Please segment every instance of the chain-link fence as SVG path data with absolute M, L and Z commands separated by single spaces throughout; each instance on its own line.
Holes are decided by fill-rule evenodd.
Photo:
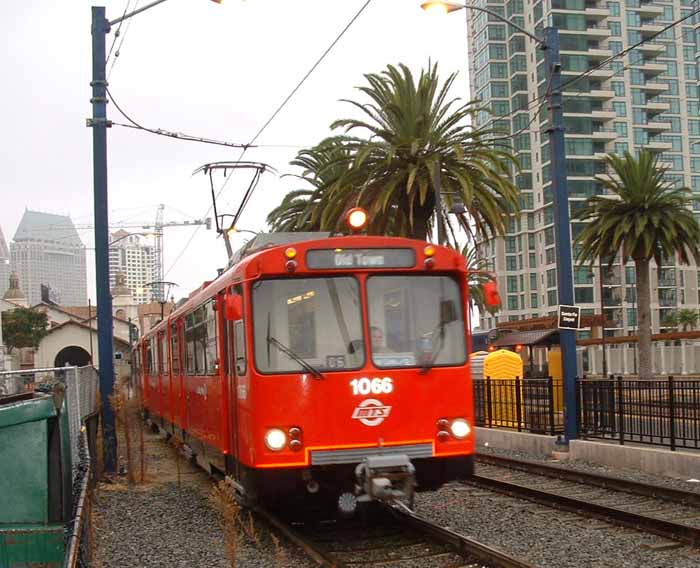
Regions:
M 55 385 L 61 384 L 65 391 L 66 409 L 68 413 L 71 445 L 71 460 L 74 471 L 80 462 L 79 448 L 80 432 L 83 420 L 97 411 L 98 374 L 95 368 L 91 366 L 85 367 L 66 367 L 0 372 L 0 396 L 20 396 L 25 393 L 36 392 L 55 392 Z

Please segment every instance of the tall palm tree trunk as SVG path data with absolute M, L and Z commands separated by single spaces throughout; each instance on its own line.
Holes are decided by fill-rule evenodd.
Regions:
M 643 379 L 653 379 L 651 352 L 652 348 L 651 333 L 650 281 L 649 274 L 649 261 L 645 259 L 635 259 L 636 277 L 637 282 L 636 285 L 638 305 L 638 311 L 639 347 L 638 351 L 639 357 L 639 377 Z

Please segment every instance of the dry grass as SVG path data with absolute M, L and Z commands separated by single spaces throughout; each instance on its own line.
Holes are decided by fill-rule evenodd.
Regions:
M 222 520 L 222 527 L 224 538 L 225 549 L 232 568 L 235 568 L 237 564 L 237 556 L 240 539 L 239 526 L 241 509 L 235 498 L 232 487 L 225 481 L 221 481 L 213 487 L 210 497 L 210 500 L 216 510 L 220 513 Z

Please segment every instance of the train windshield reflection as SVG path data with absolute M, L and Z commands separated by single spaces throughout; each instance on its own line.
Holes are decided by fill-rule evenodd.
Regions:
M 258 282 L 253 287 L 254 338 L 256 366 L 261 373 L 309 372 L 309 367 L 321 371 L 356 369 L 363 366 L 365 359 L 362 336 L 361 310 L 359 285 L 356 279 L 351 277 L 326 278 L 272 279 Z M 279 344 L 284 345 L 286 349 L 277 348 Z

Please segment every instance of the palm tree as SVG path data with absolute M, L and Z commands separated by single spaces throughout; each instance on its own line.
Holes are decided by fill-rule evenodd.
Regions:
M 417 83 L 408 67 L 402 64 L 397 67 L 390 65 L 382 73 L 364 75 L 369 85 L 358 89 L 371 100 L 364 103 L 348 101 L 365 119 L 350 118 L 335 121 L 330 127 L 344 129 L 342 143 L 349 155 L 346 173 L 328 188 L 321 217 L 321 227 L 336 228 L 348 208 L 359 205 L 368 209 L 371 221 L 367 231 L 376 234 L 387 234 L 425 239 L 433 225 L 435 205 L 435 171 L 439 168 L 442 190 L 448 207 L 457 202 L 463 203 L 467 214 L 456 215 L 457 223 L 469 234 L 504 235 L 510 215 L 518 210 L 518 191 L 511 179 L 511 171 L 516 162 L 506 147 L 492 140 L 493 130 L 475 129 L 471 125 L 479 108 L 473 102 L 456 106 L 458 99 L 448 100 L 448 92 L 455 79 L 454 73 L 440 87 L 436 64 L 422 71 Z M 449 232 L 447 238 L 457 245 L 454 229 L 444 212 L 440 222 Z M 350 131 L 361 131 L 370 137 L 349 136 Z
M 699 263 L 700 255 L 697 247 L 700 240 L 700 227 L 690 208 L 693 200 L 687 187 L 673 187 L 663 179 L 664 171 L 657 167 L 655 156 L 644 150 L 637 159 L 626 151 L 624 158 L 609 154 L 605 160 L 616 176 L 601 179 L 604 188 L 613 194 L 609 197 L 593 196 L 576 215 L 577 219 L 588 222 L 576 240 L 580 247 L 578 260 L 592 264 L 599 258 L 613 258 L 621 251 L 623 263 L 630 257 L 635 263 L 638 304 L 639 348 L 639 373 L 641 378 L 652 378 L 651 353 L 651 323 L 649 267 L 652 258 L 659 264 L 662 256 L 672 257 L 677 254 L 680 262 L 688 265 L 690 255 Z
M 267 221 L 273 231 L 316 231 L 321 230 L 321 214 L 325 207 L 324 199 L 327 195 L 328 188 L 333 184 L 346 172 L 350 159 L 348 150 L 344 147 L 342 141 L 337 138 L 327 138 L 313 148 L 301 150 L 290 164 L 302 169 L 302 174 L 295 176 L 311 186 L 311 189 L 301 189 L 292 191 L 285 196 L 280 204 L 268 214 Z
M 678 323 L 681 327 L 683 331 L 693 330 L 697 325 L 700 319 L 700 315 L 697 310 L 691 309 L 681 309 L 678 313 L 677 320 L 678 318 Z
M 469 289 L 470 307 L 477 307 L 481 312 L 485 311 L 494 314 L 500 310 L 500 306 L 492 306 L 487 303 L 484 290 L 484 283 L 496 280 L 494 272 L 489 270 L 490 264 L 488 260 L 478 257 L 476 248 L 469 244 L 461 251 L 466 260 L 468 274 L 467 276 Z

